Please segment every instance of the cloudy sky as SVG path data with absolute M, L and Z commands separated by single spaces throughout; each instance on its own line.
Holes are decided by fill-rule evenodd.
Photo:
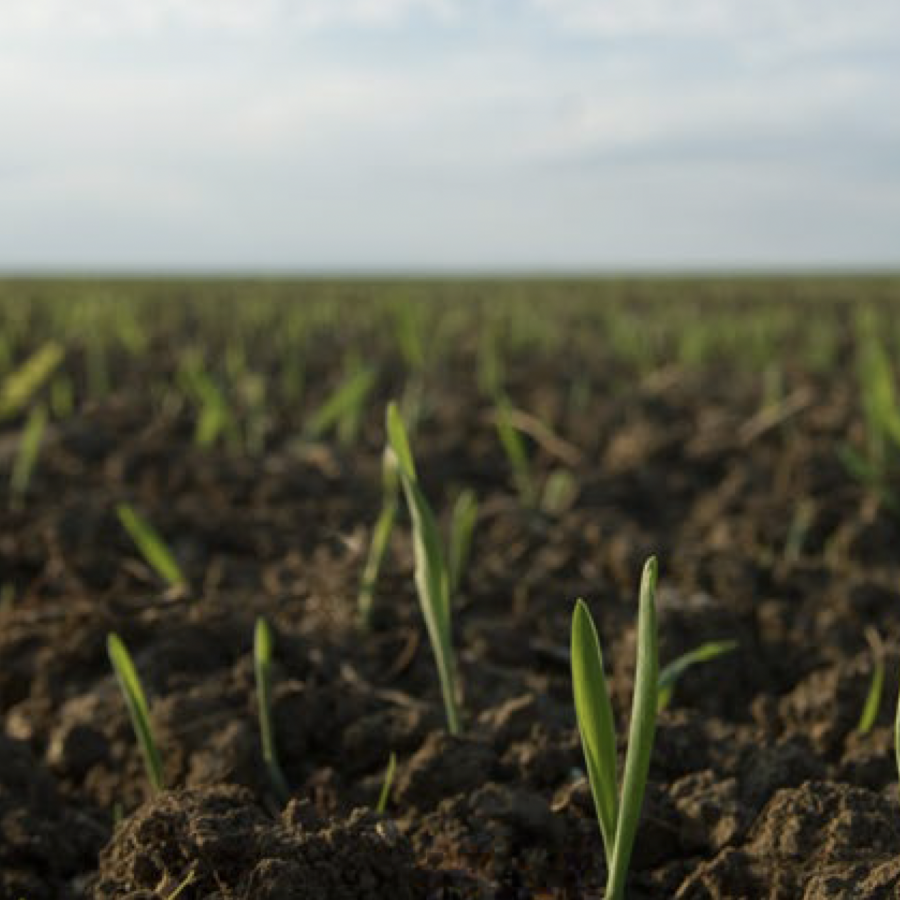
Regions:
M 0 269 L 197 269 L 252 270 L 721 268 L 726 267 L 900 267 L 900 5 L 890 0 L 307 0 L 0 0 Z

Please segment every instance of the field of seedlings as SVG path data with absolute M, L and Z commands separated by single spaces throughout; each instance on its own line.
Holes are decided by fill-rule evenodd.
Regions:
M 0 900 L 355 900 L 583 898 L 614 900 L 853 900 L 900 897 L 900 785 L 896 736 L 900 661 L 900 279 L 883 278 L 510 281 L 4 281 L 0 292 Z

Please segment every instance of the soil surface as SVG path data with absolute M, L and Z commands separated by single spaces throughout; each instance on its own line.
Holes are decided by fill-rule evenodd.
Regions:
M 556 469 L 571 472 L 574 490 L 550 512 L 522 506 L 474 363 L 479 337 L 459 342 L 423 380 L 413 447 L 424 490 L 444 522 L 460 489 L 474 488 L 480 503 L 472 554 L 452 607 L 465 726 L 459 738 L 446 733 L 437 677 L 415 593 L 409 523 L 402 509 L 378 583 L 371 629 L 361 631 L 355 601 L 380 498 L 384 405 L 407 384 L 404 358 L 395 345 L 372 343 L 381 372 L 353 444 L 303 434 L 297 423 L 318 406 L 341 374 L 338 338 L 308 347 L 306 390 L 297 411 L 273 402 L 262 441 L 252 452 L 196 445 L 192 408 L 163 400 L 148 384 L 175 380 L 178 333 L 136 362 L 112 356 L 109 390 L 51 423 L 24 505 L 0 512 L 0 572 L 11 593 L 0 612 L 0 899 L 153 898 L 601 898 L 605 879 L 603 856 L 574 719 L 567 651 L 573 602 L 587 599 L 603 644 L 624 755 L 633 674 L 637 589 L 642 563 L 651 552 L 660 558 L 659 629 L 663 664 L 709 640 L 737 640 L 736 651 L 687 671 L 660 717 L 627 897 L 689 900 L 888 898 L 900 897 L 900 809 L 892 727 L 900 653 L 900 521 L 841 465 L 839 448 L 863 440 L 848 336 L 825 371 L 796 358 L 790 342 L 777 348 L 781 388 L 773 398 L 760 369 L 726 360 L 629 368 L 606 350 L 600 326 L 563 352 L 510 352 L 505 379 L 514 406 L 547 425 L 525 436 L 538 484 Z M 126 641 L 149 697 L 168 789 L 153 797 L 105 648 L 109 631 Z M 252 652 L 254 621 L 263 614 L 275 632 L 274 711 L 276 742 L 292 799 L 277 803 L 261 756 Z M 189 578 L 187 591 L 168 591 L 140 556 L 115 514 L 128 501 L 163 534 Z M 875 726 L 864 735 L 857 728 L 876 662 L 866 631 L 875 628 L 884 646 L 885 694 Z M 1 424 L 0 481 L 10 472 L 22 416 Z M 398 764 L 385 815 L 373 812 L 391 752 Z M 265 349 L 250 346 L 254 371 L 271 379 Z M 850 315 L 841 305 L 826 308 L 838 324 Z

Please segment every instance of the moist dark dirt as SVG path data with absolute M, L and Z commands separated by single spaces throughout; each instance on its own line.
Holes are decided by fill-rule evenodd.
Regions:
M 0 566 L 16 597 L 0 614 L 0 899 L 73 898 L 600 898 L 605 878 L 602 850 L 575 726 L 567 654 L 573 601 L 587 598 L 604 646 L 621 733 L 625 732 L 632 688 L 637 584 L 644 558 L 660 558 L 659 628 L 663 663 L 710 640 L 736 640 L 738 650 L 687 672 L 661 716 L 627 896 L 687 900 L 890 898 L 900 896 L 900 811 L 891 722 L 900 633 L 900 522 L 846 473 L 836 451 L 860 436 L 856 391 L 848 372 L 809 373 L 786 356 L 782 398 L 767 406 L 759 373 L 720 361 L 700 371 L 673 365 L 624 379 L 606 354 L 510 359 L 509 390 L 517 407 L 537 415 L 566 445 L 528 438 L 537 480 L 563 466 L 574 476 L 574 498 L 554 514 L 524 509 L 516 495 L 486 400 L 462 347 L 453 366 L 427 381 L 414 450 L 426 493 L 443 517 L 461 488 L 474 487 L 481 503 L 472 556 L 453 608 L 463 694 L 464 734 L 452 738 L 444 729 L 439 688 L 414 589 L 409 524 L 402 515 L 377 587 L 372 629 L 360 632 L 355 601 L 380 494 L 383 407 L 400 386 L 387 374 L 369 401 L 361 435 L 352 448 L 303 438 L 275 412 L 264 446 L 251 455 L 195 446 L 189 410 L 152 403 L 139 379 L 172 377 L 164 365 L 123 371 L 108 395 L 51 426 L 23 511 L 0 513 Z M 168 791 L 151 798 L 137 745 L 104 649 L 111 630 L 125 639 L 149 695 Z M 251 635 L 260 614 L 276 631 L 275 736 L 293 799 L 277 804 L 262 761 L 256 714 Z M 137 553 L 115 516 L 122 500 L 140 510 L 166 538 L 188 576 L 189 591 L 167 592 Z M 885 646 L 887 695 L 871 732 L 856 732 L 875 664 L 865 629 L 876 628 Z M 390 753 L 397 755 L 397 774 L 385 815 L 373 813 Z M 385 372 L 399 372 L 403 363 L 385 348 Z M 330 347 L 310 367 L 328 374 Z M 577 376 L 596 386 L 572 399 Z

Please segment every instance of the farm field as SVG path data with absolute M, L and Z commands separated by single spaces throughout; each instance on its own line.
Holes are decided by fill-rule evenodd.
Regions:
M 636 900 L 895 898 L 900 895 L 900 790 L 894 732 L 900 649 L 900 278 L 704 278 L 689 279 L 378 281 L 0 281 L 0 900 L 266 898 L 602 898 L 608 873 L 573 705 L 570 647 L 574 602 L 585 599 L 603 647 L 623 769 L 634 679 L 639 580 L 647 558 L 658 558 L 657 617 L 660 667 L 714 644 L 708 659 L 683 668 L 660 711 L 625 897 Z M 447 700 L 418 597 L 410 491 L 387 454 L 386 412 L 391 401 L 407 427 L 418 487 L 434 513 L 445 550 L 458 728 L 448 728 Z M 161 770 L 156 790 L 107 649 L 111 633 L 123 641 L 145 692 Z M 269 626 L 271 666 L 256 653 Z

